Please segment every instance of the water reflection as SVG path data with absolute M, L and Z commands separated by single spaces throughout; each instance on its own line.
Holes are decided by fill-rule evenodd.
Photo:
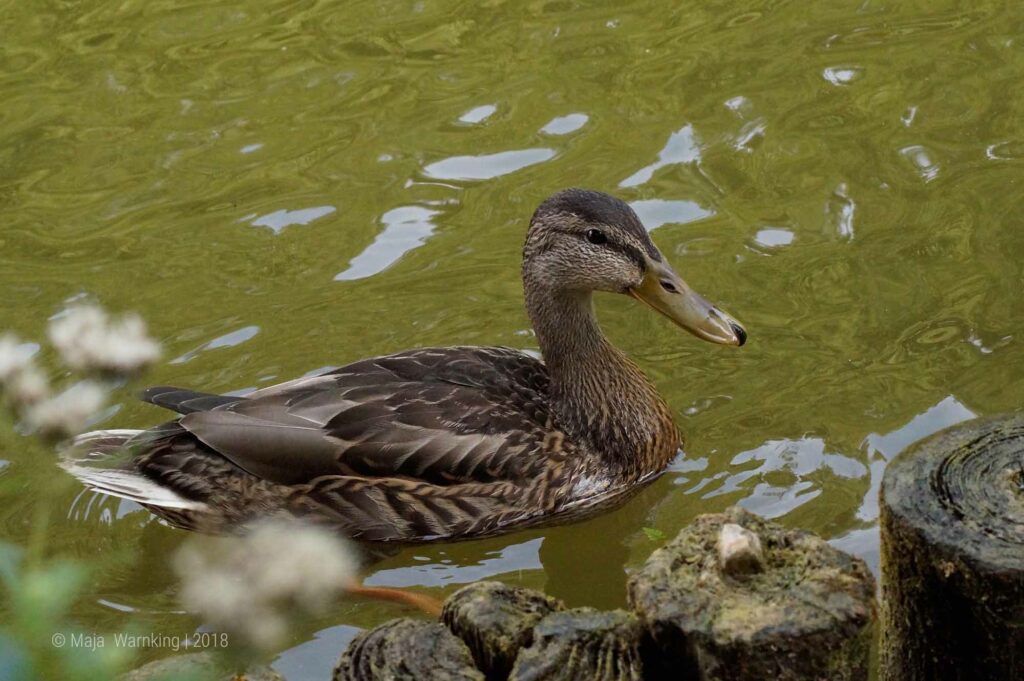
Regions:
M 856 514 L 859 519 L 867 521 L 877 520 L 879 513 L 878 496 L 885 468 L 889 461 L 913 443 L 950 426 L 975 418 L 976 414 L 954 397 L 950 395 L 934 406 L 915 416 L 907 423 L 886 434 L 871 433 L 864 439 L 870 466 L 871 484 Z
M 508 151 L 491 154 L 471 156 L 455 156 L 429 164 L 424 169 L 425 174 L 434 179 L 457 180 L 486 180 L 496 178 L 551 159 L 555 156 L 555 151 L 547 148 L 532 148 L 520 150 Z
M 774 248 L 786 246 L 792 243 L 795 238 L 795 234 L 790 230 L 782 228 L 766 228 L 758 231 L 754 237 L 754 241 L 760 246 L 767 248 Z
M 986 157 L 992 160 L 1019 160 L 1024 159 L 1024 143 L 1017 141 L 1008 141 L 990 145 L 986 149 Z
M 655 162 L 642 168 L 619 183 L 619 187 L 631 187 L 644 184 L 650 180 L 657 170 L 670 165 L 691 163 L 697 161 L 700 155 L 693 128 L 690 123 L 679 130 L 671 134 L 665 146 L 659 153 Z
M 842 454 L 827 452 L 824 440 L 816 437 L 806 437 L 798 439 L 770 440 L 755 448 L 737 454 L 730 462 L 731 467 L 760 461 L 757 467 L 734 473 L 723 472 L 712 479 L 725 478 L 720 485 L 704 493 L 702 497 L 706 499 L 743 491 L 748 480 L 759 480 L 746 497 L 739 499 L 736 503 L 749 510 L 769 518 L 780 517 L 821 494 L 820 482 L 807 477 L 820 470 L 827 470 L 839 478 L 858 479 L 867 475 L 867 468 L 863 463 Z M 706 479 L 687 492 L 696 492 L 707 486 L 711 479 Z M 778 484 L 788 478 L 790 484 Z
M 586 114 L 580 113 L 573 113 L 568 115 L 554 118 L 541 129 L 539 132 L 550 135 L 565 135 L 576 131 L 582 128 L 588 122 L 589 118 Z
M 825 80 L 834 85 L 841 86 L 849 85 L 861 77 L 864 68 L 856 66 L 838 66 L 836 67 L 828 67 L 824 69 L 822 75 Z
M 753 151 L 755 143 L 759 138 L 763 138 L 765 132 L 767 128 L 767 123 L 764 118 L 759 118 L 752 121 L 747 122 L 740 130 L 734 143 L 734 148 L 739 151 L 750 153 Z
M 245 221 L 250 220 L 253 226 L 268 227 L 276 234 L 280 234 L 286 227 L 296 225 L 306 225 L 337 210 L 334 206 L 326 205 L 295 210 L 282 209 L 259 217 L 247 216 L 241 220 Z
M 652 231 L 666 224 L 684 224 L 712 217 L 714 212 L 702 207 L 694 201 L 682 200 L 649 199 L 631 202 L 630 206 L 634 209 L 647 231 Z
M 854 228 L 855 202 L 850 198 L 847 183 L 841 181 L 836 187 L 826 205 L 826 222 L 828 231 L 844 239 L 852 239 L 854 235 Z
M 476 107 L 466 112 L 458 119 L 461 123 L 470 124 L 477 124 L 484 121 L 496 112 L 497 106 L 489 104 Z
M 385 587 L 408 587 L 412 586 L 439 587 L 455 584 L 465 584 L 519 571 L 541 569 L 540 550 L 543 539 L 538 538 L 506 546 L 499 550 L 490 552 L 484 557 L 472 562 L 462 558 L 457 562 L 446 558 L 433 562 L 379 570 L 365 580 L 366 585 Z
M 906 127 L 910 127 L 913 123 L 915 119 L 918 112 L 918 106 L 909 106 L 906 110 L 901 116 L 901 121 Z
M 230 347 L 234 347 L 251 339 L 259 333 L 260 327 L 256 325 L 249 325 L 215 338 L 194 349 L 187 352 L 171 360 L 170 364 L 182 364 L 191 360 L 202 352 L 213 349 Z
M 333 278 L 337 280 L 355 280 L 371 276 L 382 271 L 397 261 L 406 253 L 423 244 L 433 232 L 434 226 L 432 219 L 441 212 L 413 204 L 392 209 L 383 214 L 380 219 L 386 228 L 361 253 L 351 260 L 348 267 Z
M 885 470 L 890 460 L 912 444 L 950 426 L 975 418 L 976 414 L 951 395 L 912 418 L 905 424 L 885 434 L 871 433 L 863 441 L 867 454 L 870 484 L 856 513 L 856 518 L 865 523 L 872 523 L 867 527 L 854 528 L 830 540 L 830 544 L 864 559 L 877 578 L 880 568 L 880 533 L 877 523 L 880 511 L 878 499 Z
M 351 640 L 363 629 L 359 627 L 346 625 L 336 625 L 318 631 L 308 640 L 283 652 L 271 663 L 272 668 L 289 681 L 320 680 L 330 678 L 332 670 L 341 651 L 345 650 Z
M 933 158 L 930 151 L 921 145 L 911 145 L 900 150 L 901 155 L 911 163 L 915 169 L 925 182 L 930 182 L 938 176 L 940 170 L 940 166 Z

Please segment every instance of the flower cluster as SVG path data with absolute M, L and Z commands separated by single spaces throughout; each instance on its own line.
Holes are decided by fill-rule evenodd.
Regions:
M 109 388 L 104 382 L 88 378 L 75 382 L 55 395 L 46 373 L 35 363 L 39 345 L 22 341 L 12 334 L 0 334 L 0 391 L 8 404 L 24 421 L 28 427 L 42 435 L 55 438 L 68 437 L 79 433 L 104 406 Z M 144 322 L 136 314 L 113 319 L 102 309 L 94 305 L 78 305 L 69 308 L 51 321 L 48 336 L 64 364 L 77 371 L 96 373 L 108 378 L 124 377 L 137 373 L 160 357 L 160 346 L 147 334 Z
M 358 581 L 358 556 L 349 543 L 327 530 L 290 520 L 267 520 L 256 525 L 243 537 L 202 537 L 185 544 L 176 554 L 174 566 L 182 582 L 180 597 L 187 610 L 202 614 L 214 629 L 230 632 L 256 649 L 270 650 L 283 643 L 287 635 L 291 616 L 301 613 L 309 615 L 322 614 L 334 598 Z

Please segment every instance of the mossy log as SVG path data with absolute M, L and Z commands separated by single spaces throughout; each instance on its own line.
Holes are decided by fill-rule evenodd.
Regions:
M 654 552 L 643 568 L 631 577 L 627 586 L 629 602 L 649 631 L 653 642 L 645 662 L 649 678 L 692 678 L 707 681 L 723 680 L 840 681 L 867 679 L 869 651 L 874 617 L 874 581 L 864 562 L 835 549 L 814 534 L 784 528 L 736 507 L 719 514 L 700 516 L 665 547 Z
M 882 678 L 886 681 L 931 681 L 1024 679 L 1024 415 L 1014 415 L 964 423 L 935 435 L 893 459 L 884 476 L 881 497 L 883 611 Z
M 445 602 L 441 617 L 450 630 L 467 644 L 478 667 L 490 681 L 503 681 L 507 679 L 519 651 L 533 643 L 533 627 L 546 615 L 565 609 L 561 602 L 538 591 L 494 582 L 485 581 L 468 585 L 451 595 Z
M 475 668 L 471 655 L 464 643 L 440 623 L 398 618 L 360 634 L 346 648 L 333 672 L 332 681 L 484 681 L 484 675 Z
M 578 608 L 548 615 L 534 626 L 532 645 L 520 651 L 509 677 L 510 681 L 642 681 L 643 675 L 640 649 L 644 631 L 635 615 L 620 610 L 604 612 L 588 608 Z

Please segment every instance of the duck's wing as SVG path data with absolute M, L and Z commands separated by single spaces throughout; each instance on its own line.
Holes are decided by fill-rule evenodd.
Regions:
M 538 451 L 548 422 L 546 369 L 541 362 L 514 349 L 460 347 L 417 350 L 358 362 L 317 377 L 306 378 L 251 393 L 242 399 L 163 391 L 161 400 L 185 413 L 178 424 L 207 447 L 200 455 L 222 457 L 241 469 L 267 481 L 290 485 L 305 484 L 323 476 L 347 476 L 368 480 L 393 478 L 442 486 L 470 483 L 528 480 L 538 474 L 545 463 L 529 453 Z M 166 473 L 170 461 L 147 461 Z M 181 448 L 165 448 L 166 456 L 181 456 Z

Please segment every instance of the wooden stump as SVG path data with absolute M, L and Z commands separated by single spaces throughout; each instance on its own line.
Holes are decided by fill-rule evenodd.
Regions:
M 707 681 L 761 681 L 862 680 L 868 678 L 868 658 L 874 615 L 874 580 L 863 562 L 834 548 L 812 533 L 787 529 L 735 507 L 721 514 L 700 516 L 665 547 L 654 552 L 643 568 L 631 577 L 627 586 L 630 604 L 640 616 L 653 640 L 652 652 L 645 660 L 649 678 L 692 678 Z
M 470 653 L 463 642 L 439 623 L 402 619 L 396 619 L 360 634 L 346 648 L 334 670 L 332 681 L 483 681 L 484 677 L 474 666 Z
M 538 591 L 494 582 L 479 582 L 462 588 L 447 599 L 442 610 L 442 620 L 450 630 L 467 644 L 478 667 L 490 681 L 503 681 L 507 679 L 519 651 L 533 643 L 533 627 L 546 615 L 565 609 L 561 602 Z
M 601 612 L 586 607 L 550 614 L 534 627 L 533 643 L 518 654 L 509 681 L 643 681 L 643 674 L 640 650 L 643 630 L 635 615 L 621 611 Z
M 896 457 L 885 471 L 881 497 L 883 611 L 882 678 L 886 681 L 928 681 L 1024 679 L 1024 415 L 1013 415 L 961 424 L 934 436 Z

